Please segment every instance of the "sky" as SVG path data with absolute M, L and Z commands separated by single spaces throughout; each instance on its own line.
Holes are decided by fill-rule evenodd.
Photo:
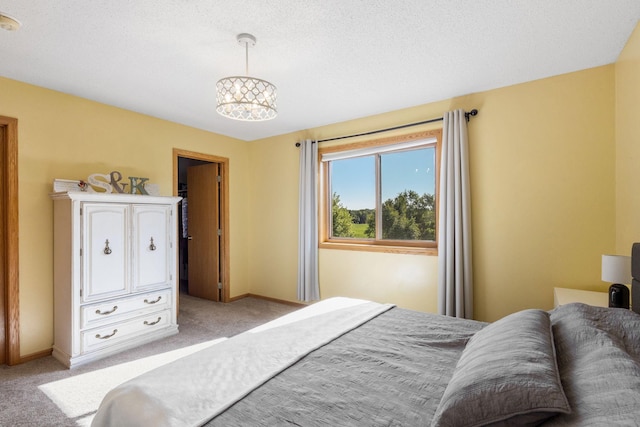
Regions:
M 430 148 L 382 154 L 381 170 L 382 178 L 382 201 L 386 200 L 405 190 L 414 190 L 421 195 L 425 193 L 433 194 L 435 187 L 435 148 Z M 351 210 L 370 208 L 375 208 L 375 167 L 374 156 L 367 156 L 333 161 L 331 167 L 331 192 L 339 194 L 342 205 Z

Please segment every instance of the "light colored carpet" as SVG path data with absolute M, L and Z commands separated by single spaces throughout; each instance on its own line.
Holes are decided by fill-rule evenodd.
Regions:
M 68 370 L 51 356 L 12 367 L 0 366 L 0 426 L 88 426 L 104 395 L 112 388 L 129 379 L 188 354 L 295 310 L 297 307 L 254 298 L 245 298 L 229 304 L 215 303 L 181 294 L 178 323 L 180 332 L 176 335 L 94 362 Z

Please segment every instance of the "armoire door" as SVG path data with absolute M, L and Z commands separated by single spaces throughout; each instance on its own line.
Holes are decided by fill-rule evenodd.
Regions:
M 138 290 L 165 286 L 170 283 L 171 279 L 170 257 L 172 248 L 172 243 L 169 238 L 170 232 L 170 221 L 171 207 L 164 205 L 133 205 L 133 212 L 133 289 Z
M 82 244 L 81 252 L 82 260 L 82 300 L 86 302 L 113 296 L 123 295 L 129 292 L 128 264 L 129 256 L 129 247 L 127 243 L 129 210 L 128 205 L 116 204 L 101 204 L 83 203 L 81 211 L 81 222 Z

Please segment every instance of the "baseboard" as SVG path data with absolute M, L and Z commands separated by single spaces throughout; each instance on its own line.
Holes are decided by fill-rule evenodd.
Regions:
M 265 300 L 282 304 L 294 306 L 299 307 L 304 307 L 308 305 L 304 303 L 291 301 L 284 300 L 268 297 L 260 295 L 250 293 L 245 295 L 248 297 L 251 297 Z
M 45 350 L 27 355 L 25 356 L 21 356 L 17 364 L 20 364 L 28 362 L 45 357 L 50 356 L 52 353 L 52 349 L 47 349 L 49 350 Z
M 232 302 L 240 300 L 244 298 L 251 297 L 265 300 L 277 303 L 299 307 L 304 307 L 308 305 L 304 303 L 285 300 L 278 299 L 274 298 L 250 293 L 246 293 L 248 294 L 244 294 L 230 298 L 228 302 Z
M 238 296 L 232 297 L 230 297 L 227 302 L 232 302 L 237 301 L 250 296 L 250 294 L 243 294 Z

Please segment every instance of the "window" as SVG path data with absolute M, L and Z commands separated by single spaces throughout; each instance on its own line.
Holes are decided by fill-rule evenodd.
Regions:
M 437 245 L 437 209 L 438 167 L 441 130 L 436 130 L 348 145 L 320 148 L 319 157 L 321 162 L 322 188 L 320 240 L 321 247 L 408 253 L 424 252 L 435 252 Z

